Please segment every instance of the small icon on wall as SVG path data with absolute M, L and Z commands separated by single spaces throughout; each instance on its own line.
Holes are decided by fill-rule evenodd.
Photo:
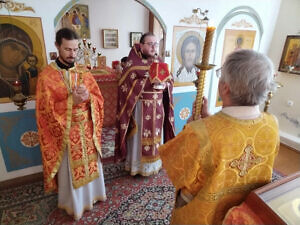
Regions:
M 51 52 L 49 53 L 50 57 L 50 60 L 56 60 L 57 56 L 57 52 Z

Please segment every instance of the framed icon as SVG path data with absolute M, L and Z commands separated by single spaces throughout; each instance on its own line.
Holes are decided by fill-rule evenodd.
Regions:
M 135 43 L 139 43 L 140 42 L 140 38 L 141 38 L 143 33 L 141 32 L 130 32 L 130 47 L 132 47 Z
M 102 36 L 103 44 L 103 48 L 110 49 L 118 48 L 119 43 L 118 40 L 118 30 L 116 29 L 102 29 Z
M 295 74 L 300 74 L 300 35 L 288 35 L 286 39 L 280 63 L 279 68 L 278 70 L 282 72 L 287 72 Z

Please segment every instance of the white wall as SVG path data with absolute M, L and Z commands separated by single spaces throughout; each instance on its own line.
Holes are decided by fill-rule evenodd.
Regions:
M 91 37 L 92 42 L 103 55 L 107 56 L 107 65 L 111 66 L 111 60 L 120 60 L 123 56 L 127 56 L 130 50 L 129 43 L 129 32 L 145 32 L 149 30 L 149 10 L 134 0 L 82 0 L 77 3 L 80 4 L 88 4 L 89 6 Z M 55 52 L 56 50 L 54 43 L 55 41 L 55 34 L 54 19 L 58 13 L 70 0 L 57 0 L 45 1 L 41 4 L 40 0 L 29 0 L 25 2 L 25 6 L 31 6 L 35 11 L 35 13 L 30 11 L 16 12 L 10 12 L 11 15 L 20 16 L 41 17 L 48 62 L 50 62 L 49 56 L 49 52 Z M 38 166 L 7 173 L 1 150 L 0 148 L 0 181 L 11 179 L 18 177 L 40 172 L 42 171 L 42 166 Z M 104 28 L 118 29 L 119 33 L 119 49 L 103 49 L 102 44 L 101 29 Z M 6 104 L 0 104 L 0 113 L 5 112 L 16 111 L 16 106 L 12 103 L 8 103 Z M 27 109 L 31 109 L 35 108 L 35 101 L 26 104 Z M 3 7 L 0 11 L 0 15 L 7 15 L 8 14 L 7 10 Z
M 140 32 L 144 33 L 149 31 L 149 10 L 137 2 L 132 0 L 90 0 L 89 3 L 90 18 L 91 34 L 91 39 L 93 43 L 95 43 L 96 47 L 103 55 L 107 57 L 107 65 L 111 67 L 111 62 L 114 60 L 120 60 L 122 57 L 127 56 L 130 50 L 129 39 L 130 32 Z M 119 49 L 103 49 L 102 40 L 102 29 L 118 29 L 119 41 Z
M 281 0 L 227 0 L 229 1 L 221 0 L 215 0 L 211 1 L 201 0 L 190 0 L 186 1 L 182 0 L 148 0 L 147 2 L 153 6 L 159 13 L 167 27 L 166 42 L 166 50 L 172 52 L 172 44 L 173 26 L 195 26 L 195 24 L 189 25 L 178 22 L 185 17 L 190 17 L 192 14 L 192 9 L 196 8 L 200 8 L 203 10 L 208 9 L 209 11 L 208 15 L 211 25 L 217 26 L 228 12 L 234 8 L 240 6 L 248 6 L 254 9 L 258 14 L 262 20 L 264 32 L 262 38 L 260 48 L 260 52 L 267 53 L 273 33 L 280 5 Z M 210 84 L 210 79 L 206 78 L 205 95 L 208 96 Z M 165 58 L 165 60 L 171 66 L 171 57 Z M 210 61 L 212 64 L 213 56 L 211 52 Z M 208 72 L 208 76 L 214 76 L 214 74 Z M 214 50 L 214 42 L 212 48 Z
M 278 117 L 281 134 L 281 141 L 295 148 L 300 151 L 300 75 L 284 73 L 285 72 L 278 72 L 278 77 L 275 79 L 284 85 L 277 91 L 272 99 L 269 111 Z M 278 17 L 274 34 L 268 54 L 274 63 L 276 70 L 278 69 L 287 34 L 288 35 L 300 35 L 300 0 L 283 0 L 281 6 L 281 10 Z M 288 101 L 293 101 L 293 106 L 288 106 Z
M 268 51 L 274 28 L 281 0 L 216 0 L 212 1 L 200 0 L 137 0 L 148 6 L 149 5 L 157 11 L 167 27 L 166 40 L 166 50 L 172 51 L 172 34 L 174 25 L 187 25 L 178 22 L 185 17 L 191 17 L 193 8 L 209 9 L 208 15 L 216 26 L 226 14 L 232 9 L 239 6 L 249 6 L 256 10 L 262 19 L 264 30 L 261 45 L 261 51 L 266 53 Z M 98 49 L 108 56 L 108 66 L 111 60 L 119 59 L 129 53 L 129 32 L 138 31 L 148 31 L 148 16 L 145 15 L 146 10 L 133 0 L 85 0 L 84 2 L 89 4 L 91 32 L 91 41 L 96 44 L 96 47 L 102 46 L 102 40 L 100 37 L 100 29 L 107 28 L 115 28 L 119 29 L 120 45 L 120 49 L 112 50 Z M 37 13 L 29 12 L 10 13 L 13 15 L 19 15 L 26 16 L 41 17 L 44 33 L 45 44 L 47 53 L 55 51 L 54 40 L 55 34 L 54 19 L 57 14 L 69 0 L 54 0 L 41 2 L 40 0 L 26 0 L 25 4 L 34 8 Z M 30 168 L 11 173 L 7 173 L 4 165 L 2 155 L 0 157 L 0 181 L 26 175 L 32 173 L 41 171 L 41 168 Z M 0 109 L 2 112 L 13 107 L 11 104 L 1 104 Z M 2 7 L 0 14 L 7 14 L 6 10 Z M 166 62 L 171 64 L 171 57 L 167 57 Z
M 251 7 L 256 10 L 260 17 L 263 22 L 264 34 L 262 39 L 261 50 L 262 52 L 267 53 L 272 37 L 275 24 L 280 5 L 280 0 L 227 0 L 229 1 L 219 0 L 210 1 L 202 0 L 190 0 L 186 1 L 180 0 L 148 0 L 149 4 L 151 4 L 159 13 L 163 20 L 167 26 L 167 44 L 166 49 L 172 51 L 172 31 L 174 25 L 178 25 L 187 26 L 186 24 L 178 22 L 185 17 L 190 17 L 192 14 L 192 9 L 200 7 L 202 10 L 207 9 L 209 10 L 208 16 L 214 26 L 217 26 L 225 15 L 232 9 L 239 6 L 247 6 Z M 195 26 L 194 24 L 189 26 Z

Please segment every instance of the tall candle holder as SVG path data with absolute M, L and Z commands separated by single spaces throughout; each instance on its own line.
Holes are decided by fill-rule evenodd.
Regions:
M 206 75 L 206 71 L 211 69 L 216 65 L 208 63 L 214 33 L 215 29 L 215 27 L 207 27 L 206 31 L 206 35 L 205 39 L 203 52 L 201 64 L 195 64 L 195 66 L 201 70 L 197 72 L 198 79 L 195 81 L 195 85 L 197 89 L 197 92 L 195 106 L 195 112 L 192 119 L 196 120 L 198 119 L 201 113 L 202 107 L 202 103 L 204 92 L 205 81 Z
M 195 106 L 195 112 L 193 118 L 195 120 L 197 120 L 199 117 L 201 113 L 202 107 L 202 102 L 204 95 L 204 90 L 206 74 L 207 70 L 208 70 L 212 69 L 215 65 L 213 64 L 205 65 L 201 63 L 202 64 L 195 64 L 196 67 L 200 69 L 201 70 L 197 72 L 198 79 L 194 82 L 196 87 L 197 92 Z

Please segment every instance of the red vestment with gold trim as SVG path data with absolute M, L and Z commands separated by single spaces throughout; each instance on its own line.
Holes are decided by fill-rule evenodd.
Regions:
M 142 162 L 152 162 L 159 159 L 158 148 L 161 142 L 162 132 L 163 134 L 164 143 L 175 136 L 174 127 L 174 109 L 172 95 L 173 81 L 166 81 L 166 88 L 163 90 L 155 90 L 149 79 L 149 69 L 153 61 L 152 57 L 147 59 L 143 58 L 140 49 L 139 44 L 135 44 L 129 54 L 126 66 L 119 82 L 118 100 L 118 113 L 116 126 L 117 128 L 115 143 L 115 156 L 117 160 L 119 159 L 123 160 L 126 158 L 127 150 L 127 143 L 126 139 L 137 133 L 137 126 L 141 126 L 141 142 Z M 142 124 L 137 124 L 132 115 L 138 100 L 142 101 Z
M 57 190 L 57 185 L 56 176 L 61 163 L 64 151 L 68 149 L 69 158 L 72 177 L 72 183 L 74 188 L 80 187 L 99 177 L 98 165 L 97 161 L 98 153 L 101 155 L 101 136 L 103 120 L 103 99 L 98 86 L 92 75 L 86 71 L 79 73 L 76 69 L 72 68 L 67 71 L 58 67 L 55 63 L 51 63 L 39 74 L 37 86 L 36 103 L 36 116 L 40 143 L 43 163 L 44 181 L 44 187 L 46 192 Z M 84 84 L 91 95 L 88 100 L 77 105 L 73 105 L 72 89 L 80 84 Z

